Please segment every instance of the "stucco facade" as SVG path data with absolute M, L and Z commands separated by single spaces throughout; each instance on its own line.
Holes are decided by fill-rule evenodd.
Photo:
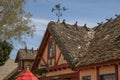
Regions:
M 96 70 L 95 69 L 91 69 L 89 70 L 84 70 L 79 72 L 80 78 L 78 79 L 82 80 L 82 77 L 85 76 L 91 76 L 91 80 L 96 80 Z
M 108 74 L 115 73 L 115 67 L 113 66 L 108 66 L 106 67 L 100 67 L 99 70 L 99 74 L 101 75 Z
M 84 80 L 82 78 L 85 76 L 91 76 L 91 80 L 96 80 L 100 79 L 98 80 L 102 80 L 100 78 L 101 75 L 114 74 L 116 74 L 115 69 L 115 65 L 111 65 L 107 66 L 103 66 L 98 68 L 98 75 L 97 74 L 97 69 L 96 68 L 90 69 L 88 69 L 84 70 L 86 69 L 79 71 L 79 80 Z M 119 78 L 120 74 L 120 64 L 118 67 L 118 80 L 120 80 L 120 76 Z M 98 77 L 98 79 L 96 78 Z
M 67 62 L 64 58 L 64 57 L 60 51 L 59 47 L 55 44 L 55 54 L 53 55 L 55 55 L 53 59 L 52 60 L 52 65 L 49 66 L 49 60 L 48 54 L 49 46 L 49 42 L 52 38 L 50 35 L 49 40 L 45 46 L 44 45 L 45 48 L 43 52 L 42 58 L 39 65 L 39 69 L 41 66 L 42 65 L 46 65 L 47 63 L 48 66 L 45 68 L 49 70 L 49 69 L 53 71 L 48 71 L 46 74 L 46 78 L 44 79 L 48 80 L 46 79 L 50 80 L 48 79 L 53 78 L 56 76 L 60 77 L 62 75 L 70 74 L 74 73 L 72 74 L 77 73 L 75 71 L 71 70 L 72 69 L 67 66 L 64 66 L 69 64 Z M 58 69 L 53 70 L 49 68 L 56 68 Z M 59 67 L 60 64 L 61 67 Z M 58 67 L 60 68 L 57 68 Z

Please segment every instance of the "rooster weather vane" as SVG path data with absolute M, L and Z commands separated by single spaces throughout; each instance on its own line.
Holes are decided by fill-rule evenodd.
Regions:
M 58 18 L 58 23 L 60 20 L 60 18 L 62 15 L 61 11 L 65 11 L 68 10 L 64 7 L 61 8 L 60 4 L 56 4 L 54 8 L 53 7 L 51 11 L 54 12 L 52 11 L 57 11 L 56 14 L 56 15 Z

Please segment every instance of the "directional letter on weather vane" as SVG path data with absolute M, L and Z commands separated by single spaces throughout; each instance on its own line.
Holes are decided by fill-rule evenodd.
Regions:
M 68 10 L 64 7 L 61 8 L 60 4 L 56 4 L 54 8 L 53 7 L 51 11 L 53 12 L 54 11 L 59 11 L 57 12 L 56 13 L 57 18 L 58 16 L 58 21 L 60 21 L 60 18 L 62 15 L 61 11 L 65 11 Z

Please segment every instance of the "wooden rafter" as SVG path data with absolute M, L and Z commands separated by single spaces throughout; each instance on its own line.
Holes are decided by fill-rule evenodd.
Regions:
M 61 53 L 60 51 L 58 58 L 56 62 L 56 64 L 57 66 L 60 59 L 62 54 Z

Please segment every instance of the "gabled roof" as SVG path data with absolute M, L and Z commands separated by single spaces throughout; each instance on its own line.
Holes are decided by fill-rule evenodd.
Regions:
M 45 48 L 46 45 L 49 39 L 50 35 L 49 30 L 48 32 L 48 28 L 47 28 L 44 35 L 41 43 L 39 47 L 38 52 L 36 56 L 35 60 L 32 67 L 32 70 L 36 69 L 36 66 L 37 68 L 39 64 L 41 59 L 42 59 L 42 56 L 44 52 Z
M 18 65 L 16 62 L 15 64 L 13 59 L 8 59 L 4 65 L 2 66 L 0 66 L 0 80 L 3 80 L 5 78 L 10 77 L 10 75 L 14 74 L 11 72 L 15 72 L 13 71 L 16 70 Z
M 48 25 L 48 30 L 53 37 L 56 43 L 59 47 L 61 51 L 61 52 L 72 68 L 74 67 L 83 66 L 91 64 L 101 63 L 102 62 L 106 62 L 108 61 L 120 59 L 120 16 L 117 16 L 117 18 L 109 20 L 105 23 L 99 25 L 94 29 L 87 28 L 86 26 L 81 27 L 76 25 L 71 25 L 64 23 L 60 23 L 50 22 Z
M 29 49 L 19 49 L 17 53 L 17 55 L 15 61 L 16 62 L 18 62 L 19 59 L 34 60 L 36 56 L 38 51 L 37 50 Z
M 44 45 L 47 39 L 48 39 L 47 36 L 50 35 L 52 36 L 55 41 L 55 42 L 58 46 L 60 48 L 61 52 L 66 60 L 70 65 L 71 68 L 83 66 L 104 62 L 108 62 L 114 60 L 119 60 L 120 58 L 120 15 L 116 17 L 118 18 L 113 19 L 109 19 L 107 22 L 100 24 L 97 26 L 93 28 L 89 28 L 85 25 L 83 26 L 71 25 L 64 23 L 66 22 L 61 23 L 59 22 L 55 22 L 51 21 L 48 25 L 48 26 L 41 44 L 39 50 L 38 54 L 37 55 L 36 60 L 34 63 L 33 69 L 35 68 L 37 64 L 39 64 L 40 57 L 42 57 L 43 53 L 43 49 L 45 45 Z
M 98 63 L 103 62 L 108 62 L 114 60 L 119 60 L 120 58 L 120 15 L 118 16 L 116 17 L 118 18 L 112 19 L 112 18 L 108 20 L 108 21 L 104 23 L 99 25 L 95 30 L 95 34 L 93 40 L 91 42 L 89 49 L 87 53 L 87 57 L 83 59 L 87 62 L 83 62 L 86 63 L 85 65 Z M 79 65 L 82 65 L 81 62 L 82 61 L 79 61 Z
M 86 27 L 86 25 L 83 26 L 71 25 L 64 23 L 60 23 L 50 22 L 48 26 L 48 30 L 53 37 L 56 43 L 59 47 L 61 51 L 61 52 L 64 56 L 65 58 L 71 66 L 71 67 L 76 66 L 77 62 L 78 63 L 77 59 L 78 61 L 78 58 L 84 57 L 88 50 L 89 44 L 90 46 L 90 42 L 94 37 L 94 30 L 90 29 L 91 28 Z

